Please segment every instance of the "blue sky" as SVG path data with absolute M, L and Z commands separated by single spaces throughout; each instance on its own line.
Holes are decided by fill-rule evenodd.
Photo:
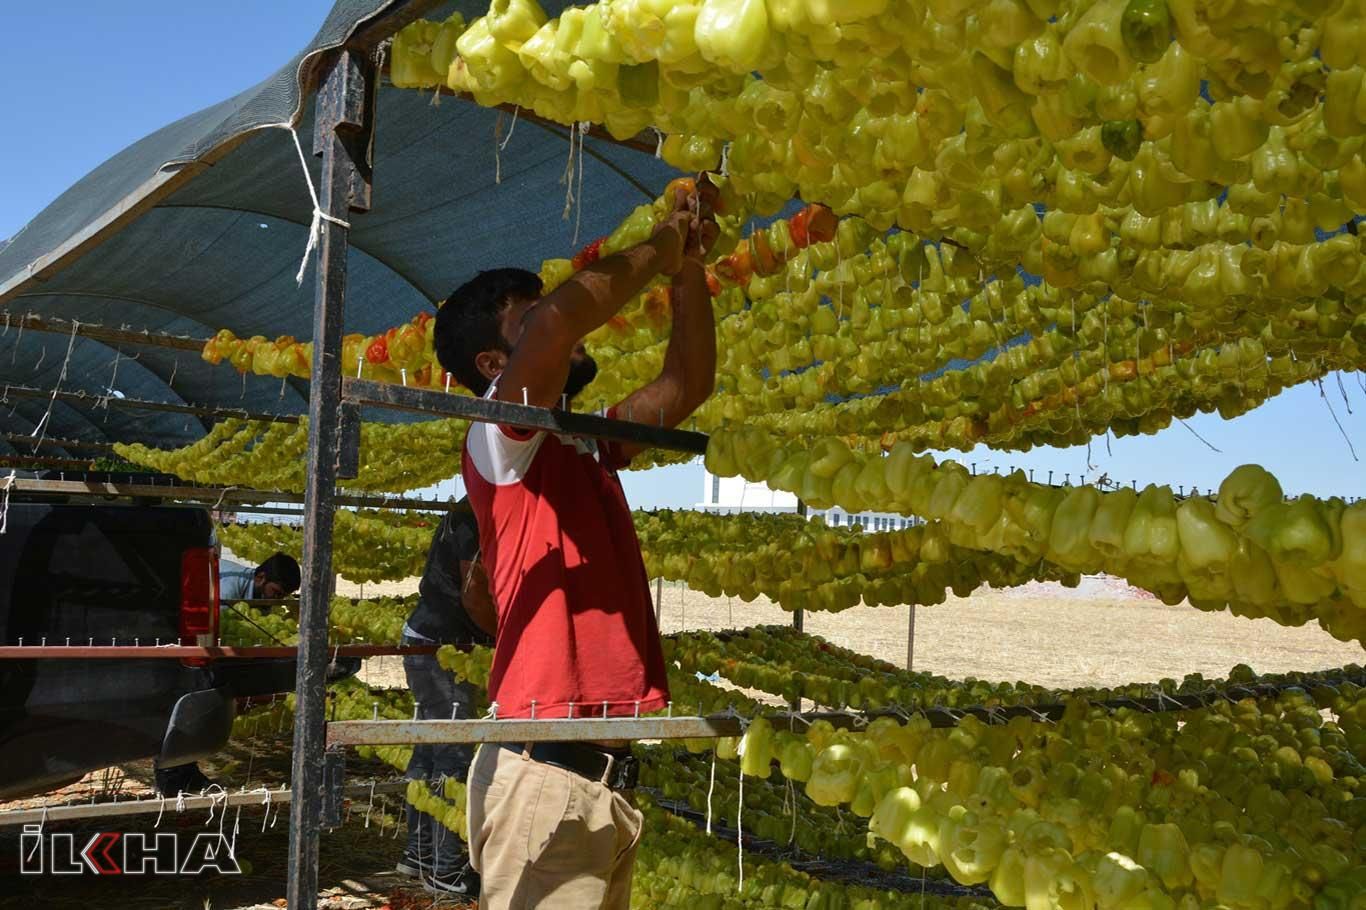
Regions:
M 141 0 L 137 3 L 71 2 L 58 5 L 3 4 L 0 8 L 0 33 L 24 36 L 11 46 L 7 63 L 11 86 L 3 108 L 9 136 L 0 147 L 0 238 L 7 238 L 81 176 L 125 146 L 173 120 L 228 97 L 269 75 L 310 40 L 331 4 L 326 0 L 241 0 L 220 4 Z M 1105 473 L 1119 480 L 1153 481 L 1209 488 L 1240 463 L 1258 461 L 1278 476 L 1288 492 L 1366 496 L 1366 468 L 1353 458 L 1316 386 L 1288 391 L 1254 412 L 1230 422 L 1211 415 L 1191 419 L 1189 427 L 1221 451 L 1215 452 L 1179 423 L 1156 436 L 1114 440 L 1111 455 L 1099 439 L 1091 448 L 1090 465 L 1085 448 L 998 454 L 982 450 L 961 457 L 988 469 L 992 466 L 1034 468 L 1037 477 Z M 633 504 L 643 507 L 692 505 L 702 495 L 701 467 L 693 465 L 628 475 L 626 483 Z M 1333 408 L 1358 452 L 1366 457 L 1366 394 L 1356 373 L 1343 377 L 1351 415 L 1334 378 L 1324 384 Z

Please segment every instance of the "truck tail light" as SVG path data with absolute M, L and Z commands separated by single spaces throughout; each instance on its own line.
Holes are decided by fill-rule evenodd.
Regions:
M 185 550 L 182 556 L 178 628 L 181 645 L 214 646 L 217 640 L 219 583 L 217 561 L 213 549 L 208 547 L 196 547 Z M 186 662 L 197 664 L 205 663 L 202 659 Z

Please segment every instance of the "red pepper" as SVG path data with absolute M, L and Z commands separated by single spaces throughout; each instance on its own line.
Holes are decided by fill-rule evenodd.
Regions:
M 369 363 L 378 365 L 387 362 L 389 358 L 387 341 L 384 336 L 378 336 L 367 348 L 365 354 L 366 359 Z
M 602 237 L 590 242 L 572 258 L 571 264 L 575 271 L 580 270 L 597 261 L 600 257 L 601 247 L 606 238 Z
M 753 273 L 753 267 L 749 242 L 746 240 L 739 243 L 733 253 L 716 263 L 715 268 L 719 276 L 737 284 L 747 284 Z
M 793 245 L 799 249 L 807 247 L 810 242 L 807 226 L 811 216 L 812 206 L 807 206 L 794 215 L 788 222 L 789 231 Z
M 714 298 L 719 297 L 722 292 L 722 286 L 720 280 L 710 268 L 705 272 L 708 289 L 710 296 Z
M 828 242 L 834 238 L 838 225 L 838 219 L 828 207 L 820 204 L 812 204 L 805 207 L 790 219 L 788 223 L 790 233 L 794 246 L 800 249 L 808 246 L 813 243 Z

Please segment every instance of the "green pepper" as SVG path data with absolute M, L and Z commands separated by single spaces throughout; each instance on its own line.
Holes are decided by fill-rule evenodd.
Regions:
M 1246 525 L 1245 532 L 1249 538 L 1265 549 L 1273 559 L 1306 568 L 1313 568 L 1336 558 L 1341 550 L 1340 531 L 1332 525 L 1339 517 L 1328 504 L 1306 495 L 1286 503 L 1280 503 L 1264 510 Z
M 756 67 L 766 51 L 769 38 L 769 22 L 764 0 L 704 0 L 696 16 L 694 37 L 697 48 L 704 59 L 737 73 L 748 73 Z
M 1151 871 L 1169 888 L 1187 887 L 1192 881 L 1190 851 L 1182 830 L 1175 823 L 1145 824 L 1139 834 L 1137 857 L 1139 863 Z
M 908 838 L 913 814 L 922 807 L 921 801 L 918 793 L 911 787 L 899 787 L 886 793 L 878 804 L 869 822 L 869 830 L 874 834 L 899 847 Z
M 1256 99 L 1246 96 L 1239 96 L 1233 100 L 1216 102 L 1210 110 L 1211 134 L 1215 152 L 1224 161 L 1238 160 L 1251 153 L 1265 143 L 1269 135 L 1270 127 L 1261 117 L 1259 104 Z
M 547 22 L 547 16 L 535 0 L 490 0 L 488 14 L 484 17 L 487 29 L 494 39 L 504 45 L 519 44 L 528 40 Z
M 658 63 L 654 61 L 639 64 L 619 66 L 617 72 L 618 91 L 624 104 L 647 109 L 655 106 L 659 99 L 659 70 Z
M 1165 486 L 1148 485 L 1138 497 L 1125 529 L 1123 547 L 1128 559 L 1159 565 L 1172 565 L 1181 548 L 1178 538 L 1174 499 L 1170 488 Z
M 1224 854 L 1217 893 L 1220 903 L 1238 907 L 1257 907 L 1257 886 L 1265 869 L 1262 855 L 1255 849 L 1238 844 L 1228 846 Z
M 605 14 L 601 8 L 595 4 L 586 8 L 575 55 L 582 59 L 599 61 L 605 63 L 624 64 L 628 62 L 627 56 L 613 33 L 608 30 L 604 21 Z
M 1133 58 L 1142 63 L 1155 63 L 1160 59 L 1171 43 L 1171 18 L 1164 0 L 1129 0 L 1120 21 L 1120 31 L 1125 47 Z
M 1007 846 L 1005 828 L 997 817 L 986 815 L 980 816 L 962 806 L 955 806 L 941 822 L 939 829 L 939 857 L 945 868 L 956 881 L 966 885 L 977 884 L 988 880 Z
M 1126 855 L 1136 855 L 1142 830 L 1146 825 L 1143 814 L 1131 805 L 1121 805 L 1115 812 L 1111 820 L 1109 835 L 1109 842 L 1116 849 Z
M 1096 899 L 1090 876 L 1072 858 L 1064 849 L 1050 848 L 1028 856 L 1025 863 L 1024 874 L 1025 906 L 1030 910 L 1087 910 L 1095 906 Z
M 769 776 L 774 755 L 772 726 L 765 717 L 757 717 L 751 723 L 740 743 L 739 752 L 741 758 L 740 769 L 742 774 L 767 779 Z
M 1122 35 L 1121 22 L 1129 4 L 1124 0 L 1100 0 L 1088 8 L 1068 31 L 1063 41 L 1063 50 L 1082 73 L 1101 85 L 1110 85 L 1124 81 L 1132 71 L 1135 62 Z
M 1148 875 L 1143 867 L 1124 854 L 1112 852 L 1099 858 L 1092 873 L 1092 879 L 1098 906 L 1106 908 L 1127 906 L 1129 901 L 1143 893 L 1148 888 Z
M 1117 157 L 1127 161 L 1132 161 L 1140 149 L 1143 139 L 1143 125 L 1137 120 L 1125 120 L 1123 121 L 1107 121 L 1101 128 L 1101 140 L 1105 148 Z M 1141 0 L 1132 0 L 1133 3 Z
M 807 794 L 817 805 L 834 806 L 850 802 L 856 794 L 860 775 L 863 767 L 863 756 L 856 748 L 842 743 L 836 743 L 828 746 L 817 755 L 813 763 L 811 776 L 806 787 Z

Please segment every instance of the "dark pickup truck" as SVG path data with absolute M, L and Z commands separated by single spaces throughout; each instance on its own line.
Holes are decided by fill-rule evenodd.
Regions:
M 9 503 L 6 532 L 0 536 L 0 644 L 15 646 L 217 644 L 217 568 L 209 513 L 202 507 L 143 501 L 68 501 L 55 496 L 14 493 Z M 132 760 L 156 758 L 158 768 L 180 765 L 212 755 L 227 743 L 238 700 L 294 690 L 294 659 L 63 658 L 58 655 L 0 660 L 0 800 L 42 792 L 65 785 L 91 771 Z M 332 666 L 332 678 L 356 672 L 359 660 Z

